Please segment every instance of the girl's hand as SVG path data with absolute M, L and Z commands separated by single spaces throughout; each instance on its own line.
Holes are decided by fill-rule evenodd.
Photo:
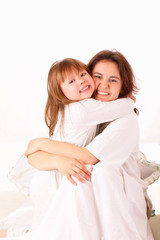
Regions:
M 40 148 L 42 140 L 41 138 L 37 138 L 32 140 L 31 140 L 28 145 L 27 148 L 27 149 L 24 154 L 27 158 L 29 155 L 34 153 L 42 149 L 40 149 Z
M 3 236 L 3 238 L 7 236 L 7 233 L 8 229 L 0 229 L 0 238 L 2 238 Z
M 126 96 L 130 98 L 135 102 L 136 102 L 136 98 L 134 97 L 132 93 L 131 93 Z
M 73 176 L 79 181 L 83 183 L 87 180 L 88 181 L 90 180 L 91 176 L 91 174 L 87 169 L 84 164 L 79 161 L 75 159 L 62 156 L 58 156 L 57 163 L 57 168 L 61 174 L 67 177 L 67 178 L 72 184 L 77 185 L 77 183 L 73 180 L 72 176 Z

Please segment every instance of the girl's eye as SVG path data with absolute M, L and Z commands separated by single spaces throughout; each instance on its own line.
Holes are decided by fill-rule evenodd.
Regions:
M 69 84 L 71 84 L 76 80 L 73 79 L 71 80 L 70 80 Z
M 81 75 L 81 77 L 85 76 L 87 73 L 86 72 L 82 72 Z

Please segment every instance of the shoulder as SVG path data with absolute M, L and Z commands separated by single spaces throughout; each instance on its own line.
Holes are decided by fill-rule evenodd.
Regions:
M 95 101 L 96 100 L 89 98 L 91 99 L 86 99 L 84 100 L 71 103 L 70 104 L 65 106 L 65 120 L 68 121 L 72 120 L 72 123 L 75 123 L 76 120 L 76 123 L 81 122 L 85 119 L 89 112 L 89 110 L 93 109 L 93 104 L 91 103 Z
M 128 130 L 133 130 L 133 131 L 138 129 L 138 120 L 137 116 L 134 111 L 132 113 L 128 114 L 123 117 L 122 117 L 110 122 L 107 127 L 108 130 L 113 128 L 116 129 L 126 130 L 130 129 Z
M 133 113 L 128 114 L 125 116 L 115 120 L 109 123 L 105 129 L 98 135 L 100 139 L 101 143 L 102 142 L 107 139 L 114 142 L 115 140 L 118 141 L 123 144 L 135 143 L 136 146 L 139 141 L 139 128 L 137 119 L 137 115 L 133 112 Z
M 98 102 L 97 100 L 90 98 L 88 99 L 86 99 L 79 101 L 71 103 L 65 107 L 65 111 L 70 111 L 78 109 L 78 111 L 86 111 L 86 110 L 91 108 L 94 104 Z

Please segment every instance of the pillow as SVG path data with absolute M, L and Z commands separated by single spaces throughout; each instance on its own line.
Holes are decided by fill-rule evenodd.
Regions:
M 141 173 L 141 177 L 147 184 L 148 185 L 149 185 L 155 182 L 160 176 L 160 164 L 153 162 L 149 162 L 146 158 L 144 154 L 145 153 L 139 152 L 139 158 L 138 162 L 140 169 Z

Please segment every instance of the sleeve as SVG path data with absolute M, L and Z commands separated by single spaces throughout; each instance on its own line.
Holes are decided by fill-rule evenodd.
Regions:
M 8 174 L 7 178 L 16 185 L 21 192 L 27 195 L 29 194 L 30 183 L 34 175 L 37 170 L 37 169 L 32 167 L 28 162 L 27 156 L 23 155 L 18 160 L 15 165 L 16 166 L 13 166 Z
M 106 122 L 109 122 L 113 120 L 117 119 L 126 115 L 132 112 L 133 112 L 134 106 L 134 102 L 132 99 L 128 98 L 121 98 L 123 99 L 118 99 L 114 101 L 107 102 L 103 102 L 93 99 L 88 99 L 83 101 L 82 103 L 83 103 L 79 110 L 79 121 L 83 122 L 86 126 L 91 126 Z
M 114 162 L 117 164 L 122 165 L 129 157 L 133 152 L 137 151 L 137 150 L 139 146 L 139 130 L 138 126 L 137 117 L 134 112 L 124 117 L 114 121 L 109 124 L 103 132 L 96 137 L 94 139 L 90 144 L 86 146 L 86 149 L 91 153 L 98 159 L 101 161 L 105 161 L 109 163 Z

